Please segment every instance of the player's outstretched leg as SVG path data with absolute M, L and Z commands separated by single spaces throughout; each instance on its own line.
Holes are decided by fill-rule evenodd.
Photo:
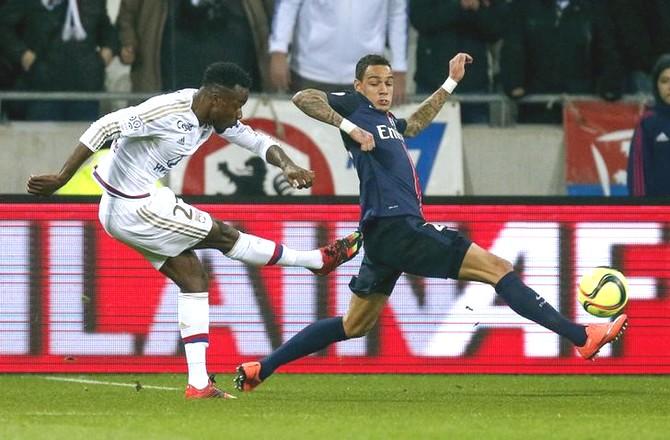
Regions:
M 587 339 L 585 345 L 576 347 L 579 354 L 586 360 L 592 360 L 603 346 L 618 339 L 623 333 L 627 327 L 628 323 L 628 319 L 626 314 L 621 314 L 613 322 L 594 324 L 587 324 L 586 329 Z
M 217 241 L 216 235 L 207 238 L 197 247 L 214 247 L 222 250 L 227 257 L 250 264 L 258 266 L 269 266 L 274 265 L 300 267 L 304 267 L 319 275 L 326 275 L 342 264 L 350 260 L 356 256 L 361 248 L 363 238 L 360 232 L 356 231 L 319 249 L 306 251 L 296 250 L 275 242 L 256 236 L 236 231 L 231 227 L 222 223 L 218 223 L 218 227 L 221 231 L 222 241 Z M 235 235 L 232 246 L 227 249 L 225 240 L 230 240 L 231 233 Z

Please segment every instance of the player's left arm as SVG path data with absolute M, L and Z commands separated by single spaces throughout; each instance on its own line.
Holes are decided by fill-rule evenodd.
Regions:
M 312 186 L 315 175 L 313 171 L 305 169 L 295 164 L 280 146 L 276 145 L 273 145 L 267 150 L 266 157 L 267 162 L 280 168 L 287 179 L 292 186 L 299 189 L 304 188 L 308 188 Z
M 314 177 L 314 172 L 303 168 L 294 163 L 293 161 L 278 144 L 277 141 L 264 134 L 257 132 L 247 125 L 239 121 L 236 125 L 227 129 L 218 135 L 229 141 L 256 154 L 262 158 L 267 162 L 280 168 L 288 181 L 295 188 L 308 188 L 312 186 Z
M 81 166 L 94 152 L 85 145 L 80 142 L 65 163 L 58 174 L 36 175 L 38 176 L 31 175 L 27 183 L 27 192 L 34 195 L 43 196 L 48 196 L 52 194 L 67 183 Z
M 449 77 L 441 87 L 428 98 L 420 104 L 418 109 L 407 119 L 407 127 L 403 133 L 405 137 L 412 137 L 416 135 L 428 126 L 439 112 L 458 83 L 465 76 L 465 65 L 473 62 L 472 56 L 465 53 L 459 53 L 449 61 Z

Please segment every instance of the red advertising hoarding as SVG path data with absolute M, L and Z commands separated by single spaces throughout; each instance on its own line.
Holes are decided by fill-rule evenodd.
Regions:
M 627 310 L 631 326 L 621 341 L 605 348 L 596 362 L 584 362 L 568 342 L 515 314 L 498 299 L 491 287 L 480 284 L 402 276 L 377 326 L 367 337 L 343 342 L 282 369 L 287 372 L 508 373 L 670 373 L 670 307 L 669 206 L 563 205 L 432 205 L 424 207 L 427 220 L 462 229 L 480 245 L 513 262 L 527 284 L 568 317 L 582 323 L 603 321 L 584 313 L 576 299 L 578 277 L 592 266 L 615 266 L 627 275 L 630 288 Z M 0 372 L 184 372 L 185 364 L 176 321 L 177 287 L 157 272 L 134 251 L 108 237 L 97 222 L 97 204 L 36 204 L 4 203 L 0 211 L 0 335 Z M 210 372 L 230 372 L 239 362 L 261 358 L 313 320 L 344 313 L 350 297 L 348 281 L 357 271 L 361 255 L 325 278 L 317 277 L 304 269 L 275 267 L 254 268 L 226 258 L 216 251 L 198 251 L 210 275 L 210 344 L 208 359 Z M 203 204 L 197 206 L 245 230 L 304 250 L 316 247 L 357 227 L 357 205 Z

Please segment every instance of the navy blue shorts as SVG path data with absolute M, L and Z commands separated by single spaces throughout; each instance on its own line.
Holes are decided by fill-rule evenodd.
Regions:
M 362 297 L 374 293 L 390 295 L 398 278 L 403 272 L 424 277 L 457 279 L 464 257 L 472 242 L 456 230 L 428 223 L 422 218 L 411 216 L 387 217 L 374 219 L 364 225 L 363 234 L 365 255 L 357 276 L 352 277 L 349 286 L 352 292 Z

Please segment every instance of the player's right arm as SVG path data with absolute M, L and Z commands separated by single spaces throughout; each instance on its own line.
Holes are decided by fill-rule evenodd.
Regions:
M 355 125 L 340 114 L 329 104 L 327 96 L 325 92 L 314 89 L 306 89 L 297 93 L 293 96 L 292 101 L 299 109 L 309 116 L 320 121 L 338 128 L 346 133 L 356 142 L 361 145 L 361 151 L 371 151 L 375 146 L 373 136 L 368 132 Z
M 52 194 L 67 183 L 84 162 L 93 154 L 92 150 L 80 142 L 65 163 L 58 174 L 53 174 L 30 176 L 27 185 L 27 192 L 34 195 L 43 196 L 48 196 Z
M 407 119 L 407 127 L 403 134 L 408 137 L 412 137 L 416 135 L 429 125 L 443 106 L 457 84 L 465 76 L 465 65 L 473 62 L 472 56 L 465 53 L 458 53 L 449 61 L 449 77 L 441 87 L 428 98 L 420 104 L 418 109 Z
M 169 102 L 164 102 L 159 96 L 144 102 L 138 106 L 121 109 L 106 115 L 91 124 L 79 139 L 79 143 L 65 163 L 58 174 L 39 175 L 30 177 L 27 184 L 27 191 L 33 195 L 47 196 L 52 194 L 67 183 L 86 160 L 107 142 L 120 137 L 133 137 L 148 136 L 158 131 L 162 128 L 161 116 L 170 111 L 184 111 L 191 106 L 188 100 Z

